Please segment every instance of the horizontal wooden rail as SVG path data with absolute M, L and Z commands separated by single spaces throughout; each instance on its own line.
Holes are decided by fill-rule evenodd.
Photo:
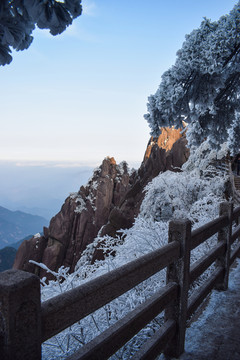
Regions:
M 218 218 L 204 225 L 197 229 L 192 231 L 191 244 L 191 250 L 195 249 L 198 246 L 215 234 L 221 229 L 229 224 L 229 220 L 227 215 L 223 215 Z
M 42 325 L 42 342 L 43 342 L 88 315 L 124 293 L 164 268 L 178 258 L 180 250 L 179 242 L 173 242 L 157 250 L 143 256 L 128 264 L 122 266 L 112 271 L 82 285 L 46 301 L 42 305 L 42 313 L 41 317 Z
M 231 236 L 230 240 L 230 244 L 232 245 L 236 239 L 240 236 L 240 223 L 234 230 Z
M 165 307 L 175 299 L 177 295 L 178 288 L 177 284 L 171 283 L 156 293 L 144 303 L 140 305 L 135 309 L 127 314 L 124 318 L 120 320 L 79 350 L 67 359 L 70 360 L 86 360 L 99 359 L 103 360 L 107 359 L 123 346 L 128 341 L 159 314 L 165 309 Z
M 240 216 L 240 206 L 239 206 L 233 210 L 232 219 L 234 221 L 238 220 L 238 219 Z
M 202 275 L 205 270 L 220 256 L 224 254 L 226 246 L 224 242 L 220 242 L 212 248 L 207 254 L 195 262 L 190 268 L 190 284 L 191 284 L 201 275 Z
M 240 256 L 240 242 L 233 251 L 230 257 L 230 266 L 232 265 L 236 258 Z
M 154 359 L 163 351 L 166 346 L 167 342 L 173 337 L 176 332 L 176 322 L 172 320 L 167 320 L 155 334 L 143 345 L 140 349 L 131 359 L 132 360 L 149 360 Z
M 22 271 L 12 270 L 0 274 L 0 302 L 10 306 L 2 306 L 1 313 L 5 326 L 3 336 L 0 332 L 0 344 L 3 344 L 3 358 L 10 359 L 21 358 L 35 360 L 41 360 L 41 343 L 82 319 L 122 295 L 161 270 L 167 267 L 166 285 L 137 307 L 71 356 L 67 360 L 77 360 L 108 359 L 159 314 L 165 309 L 164 323 L 158 331 L 149 339 L 145 343 L 132 358 L 144 360 L 155 358 L 162 350 L 166 356 L 179 357 L 184 350 L 186 322 L 214 287 L 221 290 L 228 288 L 229 267 L 240 254 L 240 206 L 234 210 L 231 203 L 222 203 L 220 207 L 220 217 L 191 232 L 191 222 L 186 219 L 170 221 L 169 226 L 169 243 L 163 247 L 73 289 L 46 301 L 40 305 L 40 280 L 35 275 L 26 273 Z M 217 234 L 218 243 L 214 246 L 203 256 L 190 266 L 190 259 L 191 251 L 215 234 Z M 203 274 L 214 262 L 216 267 L 207 280 L 188 297 L 189 286 Z M 17 328 L 15 324 L 15 318 L 22 319 Z M 239 241 L 231 252 L 231 245 L 237 240 Z M 233 221 L 238 225 L 233 229 Z M 30 325 L 25 327 L 26 319 Z
M 210 277 L 205 281 L 203 285 L 196 290 L 194 292 L 189 299 L 188 303 L 187 314 L 187 318 L 191 318 L 190 317 L 203 301 L 206 297 L 211 291 L 222 277 L 225 270 L 220 267 L 216 269 L 215 269 Z

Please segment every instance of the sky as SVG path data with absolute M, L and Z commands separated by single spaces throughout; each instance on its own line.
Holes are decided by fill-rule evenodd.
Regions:
M 86 184 L 94 168 L 100 165 L 106 156 L 114 157 L 118 164 L 125 159 L 130 167 L 139 168 L 150 136 L 150 130 L 143 116 L 147 111 L 147 100 L 149 95 L 155 93 L 160 83 L 162 74 L 175 62 L 177 50 L 181 48 L 186 34 L 199 27 L 204 16 L 214 21 L 231 10 L 237 1 L 233 0 L 167 0 L 82 0 L 83 12 L 64 33 L 58 36 L 51 36 L 47 30 L 35 29 L 33 43 L 28 50 L 13 53 L 13 60 L 10 65 L 0 67 L 0 130 L 0 205 L 12 210 L 20 210 L 45 217 L 49 219 L 59 211 L 64 200 L 71 192 L 79 190 L 80 186 Z
M 83 14 L 62 34 L 56 37 L 51 36 L 47 30 L 35 30 L 33 42 L 29 49 L 21 52 L 13 52 L 13 60 L 11 64 L 0 68 L 1 89 L 0 94 L 1 110 L 0 161 L 13 161 L 31 165 L 37 162 L 42 165 L 50 161 L 65 164 L 70 163 L 94 166 L 99 165 L 106 156 L 114 156 L 117 162 L 125 160 L 131 165 L 138 164 L 142 161 L 149 137 L 149 128 L 143 116 L 147 111 L 147 97 L 156 91 L 161 79 L 161 75 L 175 62 L 176 51 L 181 48 L 185 35 L 198 27 L 204 17 L 216 20 L 222 15 L 228 13 L 237 1 L 233 0 L 203 0 L 199 1 L 187 0 L 151 0 L 147 1 L 139 0 L 82 0 Z

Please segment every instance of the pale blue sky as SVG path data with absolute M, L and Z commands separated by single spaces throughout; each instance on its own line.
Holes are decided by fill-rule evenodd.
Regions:
M 203 16 L 216 20 L 222 15 L 228 13 L 238 1 L 232 0 L 174 0 L 170 1 L 162 0 L 82 0 L 83 13 L 66 32 L 56 38 L 51 36 L 45 31 L 35 30 L 33 43 L 28 50 L 13 54 L 14 59 L 10 65 L 0 68 L 1 88 L 0 93 L 1 109 L 0 160 L 43 161 L 71 161 L 81 164 L 97 165 L 107 156 L 114 156 L 118 162 L 125 160 L 132 164 L 141 162 L 149 136 L 149 129 L 142 115 L 147 112 L 146 104 L 148 96 L 157 90 L 162 73 L 174 63 L 176 51 L 181 47 L 185 35 L 199 26 Z

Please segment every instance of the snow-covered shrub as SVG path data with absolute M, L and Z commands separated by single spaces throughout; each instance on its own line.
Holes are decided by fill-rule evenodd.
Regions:
M 240 113 L 238 112 L 236 112 L 235 118 L 233 122 L 232 121 L 232 125 L 228 130 L 228 145 L 232 156 L 238 153 L 239 153 L 240 147 Z
M 222 199 L 222 195 L 224 190 L 224 183 L 226 179 L 220 175 L 216 175 L 212 178 L 207 179 L 203 177 L 198 177 L 195 172 L 172 173 L 168 171 L 153 179 L 153 180 L 146 188 L 146 195 L 141 206 L 141 215 L 145 218 L 151 218 L 156 221 L 185 218 L 189 218 L 193 224 L 198 223 L 203 223 L 217 215 L 217 206 Z
M 226 157 L 229 149 L 228 148 L 227 143 L 223 143 L 220 147 L 219 151 L 215 151 L 217 150 L 211 148 L 211 146 L 208 141 L 204 141 L 200 146 L 192 150 L 190 154 L 189 158 L 187 162 L 183 164 L 182 169 L 184 171 L 190 172 L 192 171 L 197 175 L 199 175 L 205 172 L 211 165 L 217 161 L 221 160 L 225 157 Z

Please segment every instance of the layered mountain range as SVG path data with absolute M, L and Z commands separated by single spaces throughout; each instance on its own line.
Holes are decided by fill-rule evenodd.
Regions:
M 139 213 L 140 208 L 144 195 L 144 187 L 158 174 L 167 170 L 179 171 L 183 163 L 188 159 L 189 153 L 184 135 L 178 130 L 171 128 L 163 128 L 160 136 L 156 139 L 151 138 L 147 147 L 142 164 L 138 170 L 129 171 L 127 163 L 123 161 L 119 166 L 113 158 L 106 157 L 99 168 L 94 171 L 86 186 L 82 186 L 77 193 L 71 193 L 63 205 L 59 213 L 52 218 L 48 228 L 44 227 L 42 236 L 36 235 L 29 240 L 24 241 L 19 248 L 14 263 L 14 268 L 31 272 L 51 280 L 51 274 L 28 261 L 31 260 L 42 263 L 55 272 L 61 265 L 69 267 L 72 272 L 86 247 L 99 235 L 109 235 L 114 237 L 119 230 L 129 228 L 133 225 L 134 219 Z M 99 248 L 93 255 L 92 262 L 103 257 L 103 253 Z
M 40 216 L 34 215 L 29 214 L 21 211 L 12 211 L 1 206 L 0 207 L 0 249 L 1 249 L 7 246 L 11 246 L 18 241 L 31 234 L 41 231 L 42 227 L 48 225 L 48 220 Z

